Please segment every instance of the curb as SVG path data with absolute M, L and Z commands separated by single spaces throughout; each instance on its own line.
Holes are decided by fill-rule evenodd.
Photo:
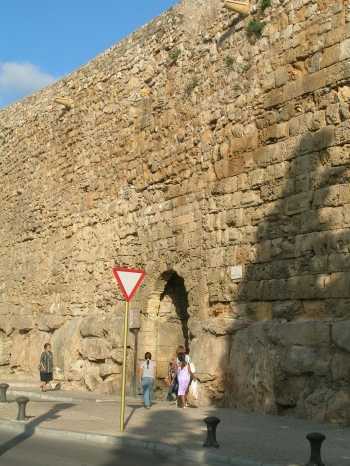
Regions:
M 130 436 L 124 435 L 116 436 L 104 434 L 68 431 L 40 427 L 36 427 L 27 429 L 28 424 L 17 421 L 10 421 L 1 419 L 0 430 L 20 434 L 37 435 L 44 438 L 80 442 L 97 443 L 109 446 L 120 448 L 128 447 L 162 453 L 164 455 L 169 458 L 175 455 L 198 463 L 204 465 L 210 465 L 217 466 L 218 464 L 236 466 L 284 466 L 286 465 L 269 464 L 243 458 L 217 454 L 209 452 L 206 450 L 194 450 L 159 442 L 143 440 Z
M 58 396 L 52 394 L 39 392 L 33 392 L 33 391 L 13 389 L 9 388 L 7 392 L 8 397 L 14 399 L 19 396 L 27 396 L 30 400 L 35 401 L 61 402 L 74 403 L 84 402 L 101 403 L 114 403 L 119 404 L 118 398 L 102 399 L 88 398 L 80 397 Z M 132 402 L 140 400 L 138 398 L 130 397 L 126 397 L 126 400 Z
M 72 398 L 72 397 L 57 396 L 53 395 L 48 395 L 43 393 L 29 392 L 31 391 L 21 390 L 13 390 L 9 389 L 6 394 L 10 397 L 14 397 L 15 398 L 20 396 L 24 396 L 29 398 L 30 400 L 35 401 L 44 401 L 59 402 L 66 403 L 64 402 L 71 403 L 80 401 L 82 400 Z

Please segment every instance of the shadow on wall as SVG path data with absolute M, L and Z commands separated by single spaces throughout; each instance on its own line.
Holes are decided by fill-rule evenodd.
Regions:
M 247 242 L 246 247 L 255 253 L 245 270 L 244 279 L 235 289 L 235 300 L 241 320 L 235 321 L 232 328 L 228 329 L 230 354 L 221 361 L 222 370 L 226 373 L 224 385 L 224 401 L 227 406 L 237 406 L 272 414 L 289 414 L 321 420 L 350 423 L 350 344 L 346 343 L 346 333 L 350 330 L 349 322 L 342 321 L 350 318 L 350 228 L 343 228 L 350 225 L 349 206 L 343 206 L 350 201 L 350 160 L 347 147 L 335 139 L 341 132 L 341 127 L 325 127 L 318 131 L 303 135 L 294 151 L 288 157 L 288 147 L 284 159 L 283 177 L 257 186 L 264 204 L 262 218 L 257 220 L 254 244 Z M 281 168 L 270 165 L 271 174 Z M 276 153 L 282 146 L 276 145 Z

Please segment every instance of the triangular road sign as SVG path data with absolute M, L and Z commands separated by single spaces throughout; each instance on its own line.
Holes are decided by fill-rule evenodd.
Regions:
M 123 267 L 113 267 L 112 270 L 121 291 L 125 299 L 129 302 L 133 297 L 140 286 L 143 280 L 145 275 L 145 271 L 140 269 L 131 269 Z

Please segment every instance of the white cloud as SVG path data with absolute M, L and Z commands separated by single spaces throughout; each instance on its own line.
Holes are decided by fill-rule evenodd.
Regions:
M 51 75 L 40 70 L 40 68 L 30 63 L 4 62 L 0 62 L 0 100 L 11 101 L 29 94 L 50 84 L 55 81 L 55 78 Z

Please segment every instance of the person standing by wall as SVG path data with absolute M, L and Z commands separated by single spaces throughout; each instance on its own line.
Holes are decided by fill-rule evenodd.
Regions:
M 53 354 L 51 350 L 51 346 L 48 342 L 44 346 L 44 350 L 41 355 L 40 360 L 39 368 L 40 374 L 41 386 L 40 386 L 42 391 L 46 391 L 48 385 L 53 379 Z
M 186 360 L 186 356 L 185 353 L 180 353 L 178 357 L 179 361 L 178 374 L 177 372 L 178 386 L 178 407 L 182 408 L 186 408 L 186 399 L 191 381 L 195 378 L 192 372 L 190 365 Z
M 186 363 L 191 363 L 191 359 L 188 353 L 183 345 L 179 345 L 176 350 L 176 361 L 179 366 L 180 362 L 179 358 L 181 354 L 184 354 L 185 356 Z
M 152 356 L 150 352 L 146 352 L 145 356 L 145 360 L 141 363 L 140 368 L 140 383 L 143 389 L 144 405 L 146 409 L 150 408 L 152 404 L 153 390 L 156 372 L 156 365 L 154 361 L 152 361 Z
M 186 350 L 183 345 L 179 345 L 176 349 L 174 357 L 172 359 L 169 363 L 168 370 L 168 375 L 166 380 L 169 387 L 167 395 L 167 401 L 174 401 L 174 399 L 177 399 L 178 389 L 178 381 L 177 377 L 178 369 L 180 366 L 180 360 L 179 358 L 181 354 L 185 354 L 185 358 L 187 363 L 191 362 L 190 361 L 190 357 L 186 354 Z
M 191 379 L 186 393 L 185 396 L 184 403 L 185 401 L 185 407 L 189 407 L 188 400 L 188 396 L 190 388 L 192 384 L 194 369 L 190 356 L 183 345 L 179 345 L 176 350 L 176 364 L 177 368 L 181 366 L 180 358 L 181 360 L 181 355 L 184 355 L 185 361 L 188 365 L 192 375 L 191 374 Z
M 169 362 L 168 369 L 168 374 L 166 380 L 167 383 L 169 388 L 168 389 L 166 400 L 171 402 L 176 400 L 177 396 L 178 388 L 177 377 L 177 373 L 178 365 L 175 358 L 173 360 Z

